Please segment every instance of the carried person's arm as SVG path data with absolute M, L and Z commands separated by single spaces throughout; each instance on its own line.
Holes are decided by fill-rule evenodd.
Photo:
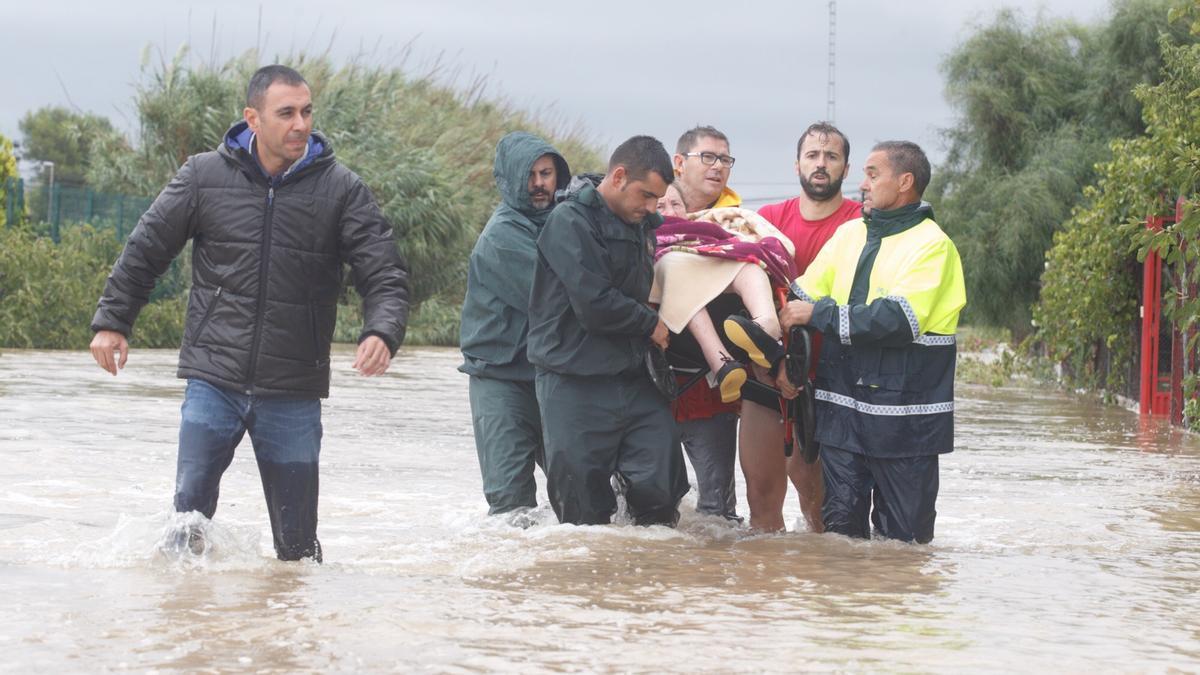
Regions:
M 361 180 L 356 180 L 348 197 L 342 216 L 340 232 L 340 247 L 343 262 L 350 265 L 356 289 L 363 300 L 364 323 L 353 367 L 364 375 L 378 375 L 386 371 L 391 359 L 402 344 L 406 331 L 409 308 L 409 288 L 407 267 L 396 246 L 392 229 L 369 190 Z
M 586 225 L 584 217 L 566 204 L 556 209 L 549 217 L 538 240 L 538 252 L 549 268 L 564 285 L 573 312 L 588 332 L 618 334 L 665 338 L 660 334 L 658 314 L 643 302 L 625 295 L 615 286 L 605 261 L 608 253 Z
M 194 168 L 190 157 L 142 216 L 127 241 L 107 280 L 91 323 L 95 335 L 90 346 L 93 357 L 103 369 L 115 375 L 124 366 L 128 356 L 128 338 L 138 315 L 147 302 L 158 278 L 164 274 L 194 232 L 194 215 L 197 203 Z

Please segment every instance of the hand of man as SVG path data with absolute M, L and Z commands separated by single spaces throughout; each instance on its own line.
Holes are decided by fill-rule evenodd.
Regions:
M 124 368 L 127 360 L 129 349 L 125 336 L 119 332 L 108 330 L 98 330 L 90 344 L 90 350 L 94 359 L 101 368 L 116 376 L 119 370 Z M 119 359 L 114 358 L 114 351 L 119 355 Z
M 775 380 L 769 375 L 769 370 L 752 362 L 749 364 L 752 373 L 758 381 L 769 386 L 775 386 L 776 384 Z
M 794 386 L 788 377 L 785 368 L 781 367 L 775 378 L 775 384 L 782 397 L 789 400 L 796 398 L 799 394 L 799 390 Z
M 385 342 L 379 337 L 374 334 L 364 339 L 358 346 L 355 360 L 351 367 L 364 376 L 374 376 L 384 374 L 390 365 L 391 353 Z
M 806 325 L 811 320 L 814 304 L 800 300 L 794 300 L 787 303 L 779 313 L 779 320 L 784 332 L 797 325 Z
M 660 317 L 655 328 L 650 337 L 651 342 L 658 346 L 661 350 L 665 351 L 668 347 L 669 343 L 669 330 Z

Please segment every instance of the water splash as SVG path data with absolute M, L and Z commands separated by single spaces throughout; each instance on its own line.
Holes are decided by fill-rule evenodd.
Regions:
M 260 531 L 255 527 L 243 524 L 211 521 L 198 512 L 179 513 L 165 512 L 149 516 L 120 515 L 111 533 L 94 541 L 81 544 L 62 562 L 65 566 L 99 568 L 157 568 L 181 571 L 206 570 L 256 569 L 271 561 L 262 552 Z

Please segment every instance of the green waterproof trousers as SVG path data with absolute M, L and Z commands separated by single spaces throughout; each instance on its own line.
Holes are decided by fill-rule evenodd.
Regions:
M 469 393 L 475 442 L 481 471 L 484 495 L 489 505 L 489 514 L 502 514 L 521 507 L 536 507 L 534 465 L 544 466 L 542 425 L 533 382 L 470 376 Z
M 679 519 L 678 504 L 689 488 L 679 437 L 669 405 L 644 372 L 628 375 L 604 376 L 572 376 L 539 369 L 536 378 L 537 397 L 544 423 L 548 495 L 560 522 L 578 524 L 608 524 L 618 505 L 609 479 L 615 474 L 622 476 L 629 514 L 638 525 L 664 524 L 672 527 Z

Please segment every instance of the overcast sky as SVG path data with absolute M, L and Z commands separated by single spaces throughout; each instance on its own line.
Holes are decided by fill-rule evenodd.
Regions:
M 67 105 L 109 116 L 124 130 L 134 128 L 131 98 L 146 45 L 170 57 L 182 43 L 190 43 L 195 61 L 222 60 L 263 43 L 263 59 L 296 50 L 323 51 L 329 44 L 339 60 L 366 50 L 376 62 L 393 58 L 411 41 L 414 52 L 408 63 L 418 70 L 438 57 L 462 69 L 461 81 L 485 74 L 490 92 L 526 109 L 541 110 L 582 127 L 607 151 L 632 134 L 650 133 L 671 149 L 680 132 L 696 124 L 712 124 L 730 136 L 737 161 L 730 183 L 752 202 L 786 198 L 797 191 L 793 167 L 797 134 L 811 122 L 827 117 L 828 0 L 710 1 L 515 2 L 268 0 L 262 2 L 131 0 L 116 2 L 41 0 L 37 2 L 0 1 L 0 73 L 0 133 L 16 139 L 21 115 L 48 104 Z M 861 163 L 873 141 L 908 138 L 922 144 L 936 163 L 944 154 L 938 131 L 953 124 L 954 115 L 944 99 L 940 62 L 978 22 L 987 22 L 1002 5 L 1092 22 L 1108 16 L 1109 0 L 931 0 L 905 3 L 883 0 L 843 0 L 837 4 L 836 121 L 852 141 L 850 190 L 858 184 Z

